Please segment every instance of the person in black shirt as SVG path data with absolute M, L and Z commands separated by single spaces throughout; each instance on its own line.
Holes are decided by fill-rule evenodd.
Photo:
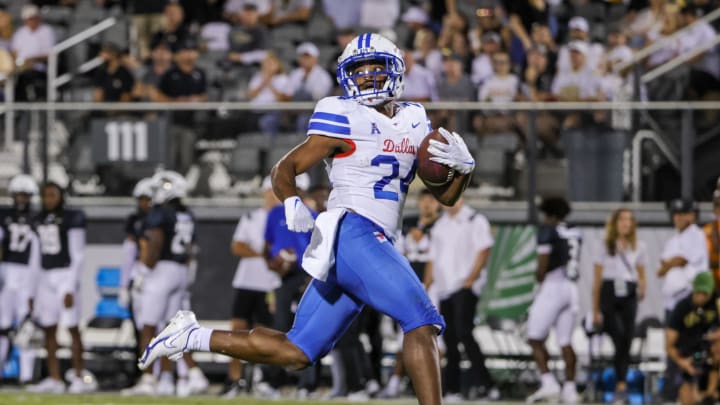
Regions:
M 182 44 L 191 37 L 190 33 L 184 23 L 185 15 L 183 7 L 179 4 L 175 2 L 168 2 L 164 9 L 164 16 L 165 24 L 164 28 L 154 33 L 150 42 L 150 49 L 154 48 L 160 42 L 164 42 L 168 43 L 173 52 L 177 52 Z
M 666 351 L 669 359 L 675 363 L 683 372 L 683 381 L 679 391 L 679 400 L 681 405 L 690 405 L 709 399 L 711 404 L 718 400 L 718 365 L 720 365 L 720 321 L 718 315 L 720 311 L 720 298 L 714 292 L 715 286 L 711 272 L 702 272 L 697 275 L 693 281 L 693 293 L 678 303 L 671 313 L 666 330 Z
M 72 363 L 75 373 L 69 390 L 72 394 L 92 391 L 97 388 L 97 382 L 91 383 L 84 379 L 82 339 L 78 328 L 79 316 L 78 293 L 85 251 L 86 235 L 86 219 L 83 211 L 65 208 L 64 189 L 55 182 L 47 182 L 41 189 L 42 211 L 34 218 L 33 225 L 38 235 L 40 244 L 40 272 L 35 303 L 34 314 L 38 323 L 44 330 L 47 355 L 48 378 L 35 387 L 42 392 L 43 384 L 52 385 L 61 382 L 59 362 L 56 355 L 58 346 L 56 338 L 57 325 L 61 322 L 67 327 L 72 339 Z
M 8 335 L 14 324 L 22 322 L 27 316 L 32 306 L 31 302 L 37 275 L 37 260 L 39 255 L 37 238 L 32 228 L 32 222 L 31 197 L 39 192 L 37 185 L 32 177 L 23 173 L 12 178 L 8 186 L 8 191 L 13 201 L 13 206 L 0 211 L 0 337 L 0 370 L 4 366 L 9 347 L 9 340 Z
M 95 89 L 93 98 L 95 102 L 126 102 L 131 101 L 132 92 L 135 81 L 133 76 L 127 68 L 121 64 L 121 52 L 118 46 L 112 43 L 105 43 L 101 49 L 100 54 L 105 63 L 101 68 L 97 70 L 94 80 L 94 85 Z
M 509 17 L 509 25 L 516 39 L 521 43 L 524 50 L 530 49 L 532 45 L 532 41 L 530 35 L 533 23 L 540 23 L 547 24 L 549 15 L 549 6 L 545 0 L 504 0 L 503 3 Z
M 579 399 L 575 383 L 575 374 L 576 356 L 571 344 L 571 340 L 579 307 L 577 287 L 574 282 L 578 276 L 580 241 L 580 234 L 577 228 L 570 227 L 564 222 L 570 211 L 570 206 L 567 200 L 558 197 L 544 199 L 539 208 L 545 215 L 544 221 L 539 227 L 537 233 L 537 266 L 536 279 L 541 284 L 528 314 L 527 328 L 528 342 L 532 348 L 534 358 L 541 374 L 541 387 L 528 398 L 528 402 L 534 402 L 561 397 L 564 403 L 577 403 Z M 549 357 L 545 342 L 552 326 L 556 329 L 556 340 L 560 347 L 565 365 L 565 381 L 562 389 L 548 368 Z
M 154 101 L 165 102 L 198 102 L 207 101 L 207 82 L 205 72 L 196 66 L 196 61 L 198 57 L 197 46 L 193 40 L 187 40 L 180 44 L 175 57 L 175 66 L 165 73 L 160 79 L 158 91 L 153 94 Z M 194 161 L 194 145 L 196 138 L 194 111 L 181 111 L 171 115 L 172 123 L 170 130 L 169 150 L 168 157 L 170 167 L 180 172 L 186 172 Z
M 228 59 L 232 62 L 247 65 L 260 63 L 264 57 L 268 39 L 268 32 L 264 25 L 260 24 L 260 16 L 256 5 L 252 3 L 244 4 L 242 11 L 233 16 L 233 21 L 235 24 L 229 33 L 229 40 L 230 50 L 228 54 Z

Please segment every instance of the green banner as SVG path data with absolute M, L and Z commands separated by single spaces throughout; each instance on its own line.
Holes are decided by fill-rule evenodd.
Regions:
M 512 319 L 519 319 L 524 316 L 533 299 L 533 291 L 535 283 L 536 257 L 536 230 L 534 226 L 503 226 L 498 228 L 495 237 L 495 241 L 486 271 L 488 271 L 488 280 L 482 294 L 478 308 L 480 320 L 490 316 Z

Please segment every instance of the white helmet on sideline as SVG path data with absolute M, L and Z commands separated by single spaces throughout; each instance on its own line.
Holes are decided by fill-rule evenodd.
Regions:
M 38 186 L 33 177 L 29 175 L 25 174 L 20 174 L 13 177 L 9 183 L 8 187 L 8 191 L 11 195 L 23 193 L 31 195 L 35 195 L 38 194 Z
M 174 171 L 161 171 L 153 176 L 152 179 L 155 190 L 153 197 L 153 202 L 157 204 L 162 204 L 171 200 L 186 197 L 188 186 L 186 179 L 180 174 Z
M 338 59 L 337 79 L 347 98 L 355 99 L 363 105 L 376 106 L 400 97 L 404 89 L 403 77 L 405 70 L 405 64 L 400 51 L 394 43 L 379 34 L 369 33 L 364 33 L 353 39 L 346 47 Z M 385 66 L 383 70 L 373 71 L 355 72 L 356 68 L 369 63 L 374 63 Z M 373 87 L 364 90 L 359 87 L 356 78 L 368 76 L 373 80 Z M 377 76 L 385 76 L 384 83 L 378 89 Z
M 147 197 L 152 199 L 154 195 L 155 191 L 155 184 L 152 178 L 148 177 L 149 178 L 144 178 L 139 181 L 135 186 L 132 194 L 133 198 L 137 199 L 141 197 Z

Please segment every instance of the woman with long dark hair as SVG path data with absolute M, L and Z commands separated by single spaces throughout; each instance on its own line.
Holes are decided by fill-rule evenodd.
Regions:
M 643 299 L 645 292 L 645 268 L 647 260 L 645 244 L 637 239 L 636 231 L 637 225 L 634 215 L 629 209 L 621 208 L 613 212 L 606 225 L 606 232 L 603 253 L 595 260 L 594 271 L 593 300 L 594 323 L 610 336 L 615 347 L 614 366 L 618 382 L 616 388 L 615 403 L 625 403 L 627 388 L 626 379 L 630 358 L 629 354 L 634 332 L 634 327 L 638 301 Z

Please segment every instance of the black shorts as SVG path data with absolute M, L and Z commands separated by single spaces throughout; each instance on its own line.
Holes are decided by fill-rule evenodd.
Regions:
M 239 319 L 246 320 L 251 325 L 263 325 L 267 326 L 272 325 L 272 319 L 266 298 L 267 293 L 260 291 L 244 289 L 235 289 L 235 294 L 232 313 L 233 319 Z

